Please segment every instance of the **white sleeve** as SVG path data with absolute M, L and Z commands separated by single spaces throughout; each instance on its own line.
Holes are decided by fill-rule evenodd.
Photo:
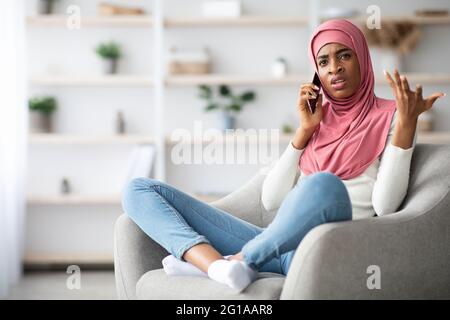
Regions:
M 409 182 L 409 177 L 411 160 L 417 137 L 417 127 L 416 129 L 412 147 L 406 150 L 396 146 L 392 145 L 392 139 L 394 134 L 396 117 L 396 112 L 392 121 L 385 148 L 382 154 L 375 184 L 372 195 L 372 202 L 375 213 L 380 216 L 396 212 L 406 195 Z
M 292 141 L 290 141 L 287 147 L 281 156 L 271 168 L 263 182 L 261 200 L 264 207 L 268 211 L 278 208 L 287 194 L 292 188 L 296 177 L 299 172 L 298 167 L 298 162 L 300 157 L 304 150 L 297 149 L 292 145 Z

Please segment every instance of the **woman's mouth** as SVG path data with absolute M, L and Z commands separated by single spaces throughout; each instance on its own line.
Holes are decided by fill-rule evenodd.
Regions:
M 345 78 L 341 77 L 333 77 L 331 81 L 331 85 L 334 90 L 341 90 L 345 88 L 346 82 Z

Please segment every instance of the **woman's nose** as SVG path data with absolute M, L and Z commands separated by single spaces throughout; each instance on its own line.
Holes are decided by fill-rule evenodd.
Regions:
M 329 66 L 330 66 L 329 73 L 330 74 L 334 74 L 339 73 L 343 71 L 343 67 L 338 62 L 333 59 L 330 63 Z

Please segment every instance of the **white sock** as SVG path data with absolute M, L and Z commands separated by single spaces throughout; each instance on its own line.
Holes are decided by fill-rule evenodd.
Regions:
M 230 260 L 220 259 L 215 261 L 209 266 L 208 271 L 208 276 L 212 279 L 219 282 L 227 285 L 232 288 L 236 289 L 240 292 L 244 289 L 257 278 L 258 272 L 249 267 L 245 262 L 236 260 Z
M 197 276 L 208 277 L 207 273 L 204 272 L 192 264 L 178 259 L 174 255 L 169 255 L 162 260 L 163 268 L 167 275 L 178 275 Z

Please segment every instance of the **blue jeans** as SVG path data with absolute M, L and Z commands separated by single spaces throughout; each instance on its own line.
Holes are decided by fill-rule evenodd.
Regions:
M 265 228 L 261 228 L 236 217 L 222 210 L 196 199 L 172 186 L 155 179 L 145 178 L 134 178 L 124 190 L 122 202 L 123 209 L 132 220 L 150 237 L 178 259 L 183 260 L 182 256 L 188 249 L 200 243 L 209 243 L 222 255 L 232 255 L 242 251 L 244 261 L 257 270 L 263 272 L 272 272 L 286 275 L 296 249 L 306 234 L 314 227 L 329 222 L 352 220 L 352 208 L 346 187 L 337 176 L 326 172 L 319 172 L 305 177 L 291 189 L 281 204 L 273 221 Z

